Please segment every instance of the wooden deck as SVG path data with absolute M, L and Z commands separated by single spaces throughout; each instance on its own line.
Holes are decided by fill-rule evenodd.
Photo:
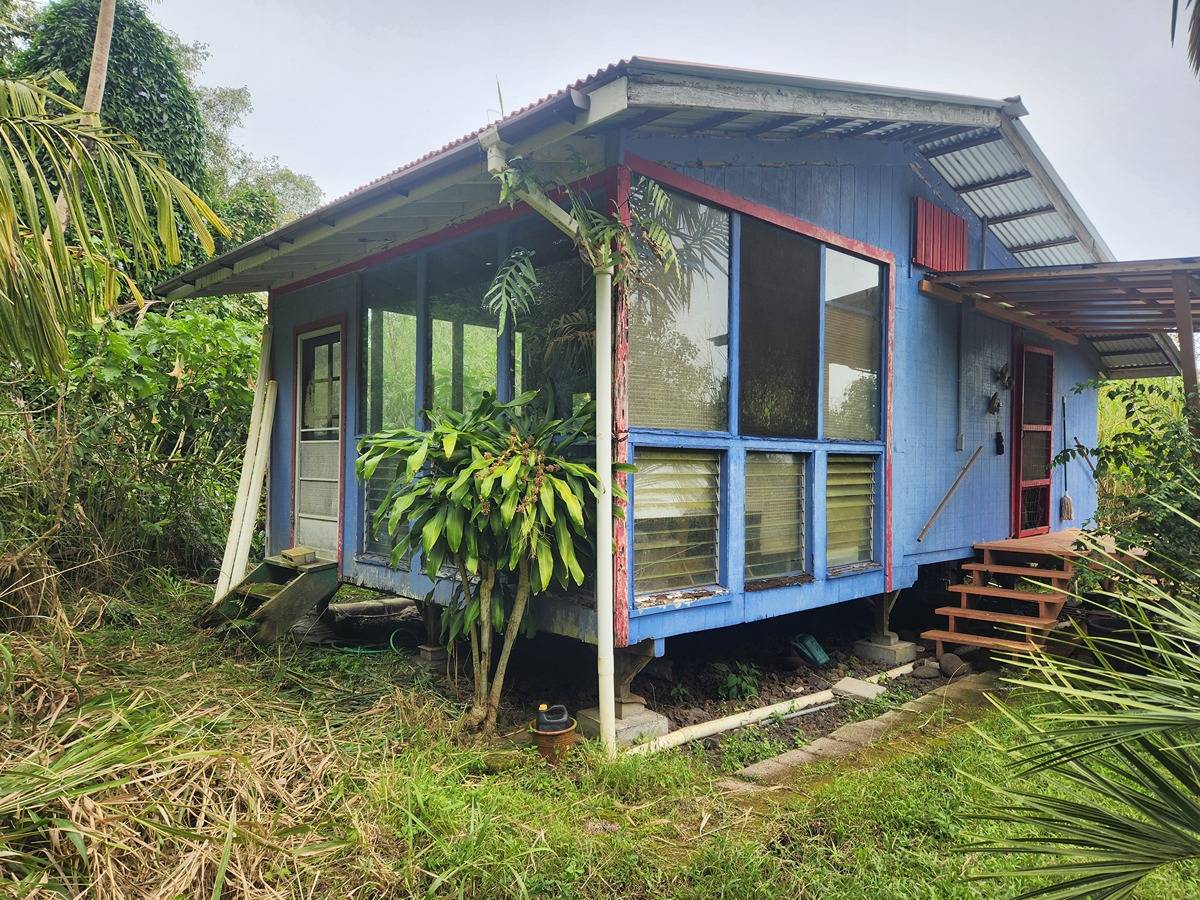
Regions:
M 1083 529 L 1073 528 L 1029 537 L 982 542 L 975 544 L 976 550 L 1049 555 L 1065 559 L 1075 559 L 1084 556 L 1084 552 L 1075 547 L 1075 542 L 1083 532 Z M 1111 538 L 1105 537 L 1100 541 L 1105 550 L 1112 552 L 1116 549 Z

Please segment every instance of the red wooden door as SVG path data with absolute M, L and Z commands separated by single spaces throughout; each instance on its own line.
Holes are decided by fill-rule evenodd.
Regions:
M 1013 534 L 1020 537 L 1045 533 L 1050 530 L 1052 437 L 1054 425 L 1054 358 L 1052 350 L 1034 346 L 1017 346 L 1017 379 L 1014 392 L 1014 435 L 1012 497 Z

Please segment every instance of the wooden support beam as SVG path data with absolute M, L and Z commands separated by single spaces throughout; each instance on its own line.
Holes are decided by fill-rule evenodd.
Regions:
M 974 137 L 968 138 L 957 143 L 936 148 L 922 154 L 928 159 L 933 159 L 974 147 L 997 142 L 1003 139 L 1003 135 L 998 131 L 990 131 Z
M 650 109 L 642 111 L 627 119 L 614 123 L 613 127 L 618 127 L 626 129 L 634 129 L 645 126 L 668 116 L 677 111 L 670 109 Z
M 804 137 L 816 133 L 824 132 L 828 129 L 836 127 L 852 120 L 847 118 L 836 118 L 823 118 L 817 121 L 801 127 L 793 131 L 790 136 L 793 137 Z
M 770 119 L 760 124 L 739 132 L 739 136 L 757 136 L 762 135 L 801 120 L 806 117 L 795 115 L 782 115 Z
M 958 276 L 973 285 L 991 282 L 1024 281 L 1040 281 L 1054 277 L 1089 278 L 1104 278 L 1124 275 L 1138 277 L 1156 275 L 1172 276 L 1176 271 L 1200 272 L 1200 257 L 1182 257 L 1151 260 L 1075 264 L 1030 268 L 1012 268 L 954 273 L 943 273 L 931 278 L 938 282 L 954 282 L 959 280 Z
M 1033 316 L 1002 307 L 988 300 L 975 299 L 974 309 L 981 314 L 1039 333 L 1068 344 L 1078 344 L 1078 337 L 1051 325 Z M 919 283 L 919 290 L 928 296 L 961 304 L 964 295 L 959 291 L 923 278 Z
M 697 132 L 711 130 L 736 119 L 748 114 L 741 111 L 723 111 L 707 117 L 698 122 L 689 128 L 689 132 Z
M 871 120 L 855 126 L 835 135 L 840 138 L 853 137 L 869 133 L 893 123 L 886 121 L 879 121 Z
M 1025 169 L 1012 173 L 958 186 L 951 185 L 955 191 L 960 194 L 973 192 L 1017 182 L 1032 179 L 1031 173 Z
M 1002 224 L 1057 212 L 1056 208 L 1052 205 L 1045 205 L 1018 212 L 988 217 L 988 224 L 993 225 Z
M 1079 239 L 1074 236 L 1068 236 L 1044 241 L 1011 247 L 1006 248 L 1013 254 L 1030 252 L 1062 246 L 1079 243 Z
M 1192 309 L 1189 301 L 1191 289 L 1188 273 L 1178 272 L 1173 275 L 1174 296 L 1177 331 L 1179 339 L 1181 360 L 1186 394 L 1189 402 L 1196 409 L 1200 409 L 1200 398 L 1197 394 L 1197 368 Z

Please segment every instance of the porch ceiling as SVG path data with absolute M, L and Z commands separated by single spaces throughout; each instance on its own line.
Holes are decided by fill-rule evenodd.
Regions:
M 1168 335 L 1185 335 L 1190 342 L 1193 319 L 1200 313 L 1200 257 L 1186 258 L 954 272 L 930 276 L 925 282 L 936 293 L 950 293 L 973 300 L 982 311 L 1001 313 L 1011 321 L 1022 322 L 1034 330 L 1053 330 L 1089 339 L 1100 356 L 1104 368 L 1115 378 L 1179 373 L 1181 351 Z

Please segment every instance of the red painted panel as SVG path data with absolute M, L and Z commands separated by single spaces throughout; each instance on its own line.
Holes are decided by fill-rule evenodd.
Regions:
M 917 265 L 939 272 L 963 271 L 967 268 L 968 225 L 965 219 L 920 197 L 916 197 L 916 219 L 913 261 Z

